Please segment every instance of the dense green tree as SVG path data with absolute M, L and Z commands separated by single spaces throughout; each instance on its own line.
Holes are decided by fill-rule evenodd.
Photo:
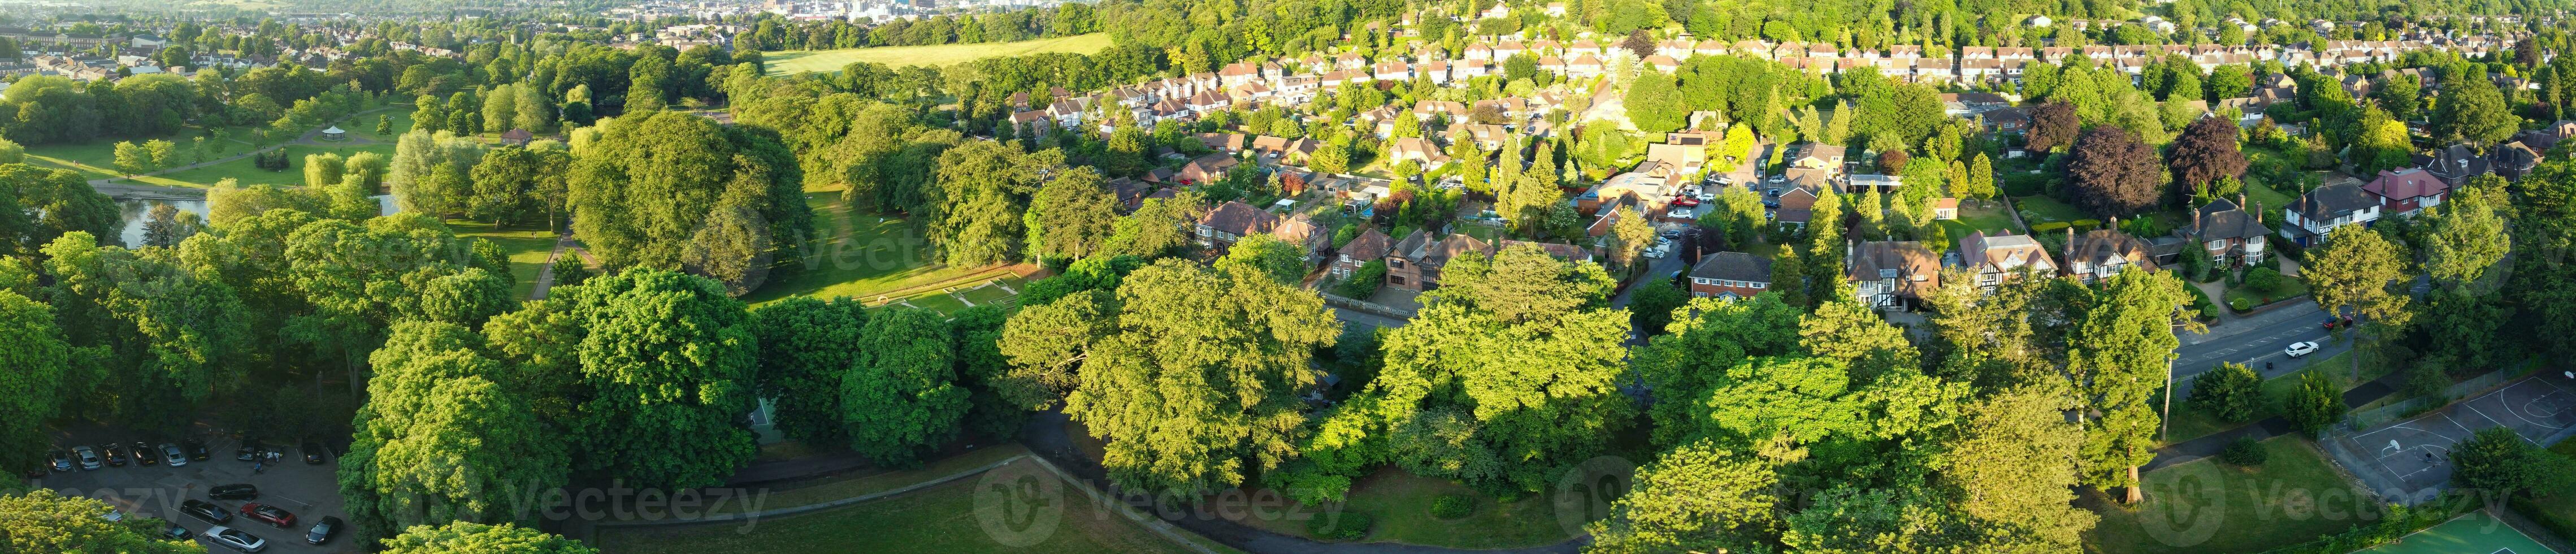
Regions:
M 517 388 L 517 371 L 485 354 L 485 339 L 465 327 L 449 323 L 405 322 L 396 324 L 382 347 L 370 356 L 377 373 L 368 382 L 368 403 L 358 411 L 356 439 L 339 463 L 339 483 L 360 537 L 369 542 L 414 526 L 463 522 L 490 523 L 534 521 L 539 507 L 525 504 L 527 499 L 566 482 L 570 456 L 554 427 L 541 420 L 528 404 L 528 390 Z
M 2085 418 L 2086 440 L 2082 452 L 2088 485 L 2127 488 L 2127 499 L 2133 503 L 2143 498 L 2137 468 L 2153 458 L 2160 417 L 2148 400 L 2169 382 L 2174 349 L 2181 345 L 2173 330 L 2176 323 L 2187 320 L 2179 311 L 2190 304 L 2182 283 L 2169 273 L 2124 272 L 2096 286 L 2090 306 L 2075 323 L 2068 364 L 2086 408 L 2095 414 Z
M 2290 392 L 2289 396 L 2280 400 L 2286 418 L 2304 433 L 2314 436 L 2340 421 L 2349 409 L 2343 398 L 2343 392 L 2333 379 L 2324 375 L 2320 367 L 2300 372 L 2298 388 Z
M 1798 325 L 1803 307 L 1784 303 L 1780 295 L 1764 294 L 1745 300 L 1731 302 L 1713 298 L 1694 298 L 1678 315 L 1689 314 L 1672 322 L 1666 335 L 1656 337 L 1633 355 L 1633 368 L 1651 388 L 1678 399 L 1706 399 L 1712 389 L 1724 382 L 1725 372 L 1751 357 L 1791 354 L 1798 351 Z M 1653 403 L 1649 408 L 1656 446 L 1680 445 L 1699 431 L 1700 407 L 1689 400 Z
M 1656 135 L 1667 133 L 1684 128 L 1691 111 L 1672 77 L 1650 67 L 1641 71 L 1627 92 L 1622 103 L 1630 119 L 1640 131 Z
M 160 537 L 160 531 L 168 526 L 168 522 L 153 518 L 129 517 L 119 521 L 110 521 L 105 517 L 116 508 L 103 501 L 77 496 L 64 496 L 50 489 L 39 488 L 26 493 L 0 495 L 0 551 L 81 554 L 203 554 L 205 548 L 195 543 L 168 540 Z
M 245 310 L 235 290 L 224 282 L 200 278 L 169 249 L 132 250 L 99 244 L 85 232 L 71 232 L 42 248 L 44 273 L 54 278 L 44 294 L 69 345 L 105 351 L 88 359 L 97 361 L 100 373 L 73 380 L 65 393 L 94 415 L 133 427 L 177 431 L 195 408 L 238 389 L 248 365 L 244 358 L 251 333 L 242 317 Z
M 1559 469 L 1588 458 L 1607 446 L 1607 439 L 1626 426 L 1635 408 L 1613 385 L 1624 369 L 1622 344 L 1629 331 L 1628 313 L 1607 307 L 1612 281 L 1597 264 L 1559 261 L 1533 245 L 1507 247 L 1490 260 L 1478 252 L 1459 256 L 1442 269 L 1442 287 L 1425 295 L 1425 308 L 1410 324 L 1383 334 L 1385 365 L 1366 393 L 1381 399 L 1380 411 L 1398 444 L 1432 439 L 1424 434 L 1454 428 L 1471 435 L 1463 449 L 1507 463 L 1491 474 L 1437 471 L 1423 462 L 1449 457 L 1446 453 L 1413 456 L 1407 468 L 1503 490 L 1538 491 Z
M 579 370 L 589 395 L 578 404 L 579 417 L 571 425 L 581 469 L 600 471 L 648 487 L 693 487 L 717 484 L 751 458 L 757 449 L 742 416 L 752 411 L 756 342 L 749 315 L 716 281 L 662 270 L 633 270 L 599 277 L 577 287 L 556 289 L 583 331 L 577 341 Z
M 2466 141 L 2482 146 L 2498 144 L 2508 138 L 2520 128 L 2520 118 L 2513 114 L 2505 96 L 2487 78 L 2442 78 L 2442 93 L 2438 95 L 2430 121 L 2432 134 L 2439 139 L 2449 141 Z
M 2355 317 L 2359 323 L 2354 331 L 2339 330 L 2338 334 L 2359 331 L 2356 341 L 2373 353 L 2397 337 L 2411 320 L 2412 313 L 2408 308 L 2411 297 L 2398 288 L 2412 283 L 2407 273 L 2408 258 L 2401 248 L 2370 229 L 2345 225 L 2327 233 L 2325 246 L 2311 250 L 2301 272 L 2318 304 L 2335 313 Z M 2353 356 L 2352 373 L 2358 380 L 2361 356 Z
M 972 141 L 947 150 L 938 157 L 936 178 L 921 192 L 926 205 L 922 215 L 930 244 L 940 252 L 940 259 L 951 266 L 975 267 L 1015 260 L 1022 249 L 1026 222 L 1021 213 L 1029 209 L 1029 197 L 1036 193 L 1048 174 L 1063 170 L 1060 152 L 1027 153 L 1014 145 L 992 141 Z
M 823 300 L 802 296 L 793 296 L 755 308 L 751 313 L 759 346 L 758 394 L 773 401 L 771 416 L 774 428 L 786 437 L 827 448 L 836 448 L 848 443 L 842 421 L 842 383 L 865 353 L 859 350 L 868 314 L 859 302 L 845 297 Z
M 751 267 L 753 258 L 766 254 L 781 263 L 797 259 L 796 238 L 810 235 L 811 214 L 802 197 L 801 180 L 791 154 L 774 139 L 748 128 L 721 125 L 692 114 L 656 112 L 620 118 L 604 125 L 605 133 L 574 160 L 566 182 L 574 218 L 573 230 L 610 271 L 631 267 L 673 268 L 682 265 L 684 253 L 704 228 L 717 221 L 756 226 L 759 238 L 777 247 L 775 251 L 726 250 L 710 267 Z M 734 231 L 720 231 L 714 238 L 740 239 Z M 732 209 L 736 216 L 754 214 L 756 218 L 725 216 Z
M 1778 495 L 1781 484 L 1773 466 L 1708 440 L 1699 440 L 1675 449 L 1637 472 L 1633 487 L 1612 504 L 1610 517 L 1586 525 L 1593 539 L 1586 552 L 1598 553 L 1715 552 L 1765 552 L 1779 528 L 1783 501 Z
M 2560 488 L 2576 477 L 2576 461 L 2533 445 L 2510 428 L 2498 426 L 2481 429 L 2452 448 L 2448 460 L 2455 465 L 2451 480 L 2454 485 L 2476 493 L 2512 497 L 2525 497 Z
M 2042 551 L 2067 551 L 2079 548 L 2083 535 L 2099 519 L 2096 514 L 2073 506 L 2075 486 L 2079 484 L 2084 429 L 2064 415 L 2074 407 L 2072 398 L 2060 383 L 2011 388 L 1966 406 L 1954 436 L 1943 445 L 1938 482 L 1953 492 L 1960 512 L 1980 520 L 1996 535 L 2022 535 L 2021 540 L 2048 547 Z
M 1105 442 L 1104 464 L 1112 481 L 1133 489 L 1190 494 L 1238 484 L 1254 472 L 1279 467 L 1305 427 L 1298 395 L 1313 382 L 1307 366 L 1313 350 L 1333 344 L 1340 327 L 1315 295 L 1281 284 L 1243 263 L 1208 269 L 1181 260 L 1165 260 L 1127 275 L 1117 290 L 1113 308 L 1090 312 L 1089 331 L 1073 391 L 1066 399 L 1066 412 Z
M 55 321 L 52 307 L 0 286 L 0 367 L 11 368 L 0 373 L 0 467 L 18 468 L 35 467 L 52 444 L 44 423 L 55 416 L 63 400 L 60 395 L 66 376 L 71 374 L 71 360 L 76 351 L 68 345 Z M 99 352 L 79 351 L 84 357 L 97 356 Z
M 384 553 L 391 554 L 598 554 L 598 550 L 586 546 L 577 541 L 530 528 L 507 524 L 494 525 L 461 522 L 437 526 L 421 526 L 407 529 L 401 535 L 384 540 Z
M 881 463 L 900 466 L 917 465 L 917 452 L 954 436 L 968 409 L 968 390 L 959 385 L 955 369 L 955 347 L 947 320 L 936 312 L 897 307 L 886 309 L 868 318 L 860 337 L 858 364 L 841 383 L 841 421 L 854 449 Z
M 2194 406 L 2228 422 L 2243 422 L 2252 419 L 2265 401 L 2262 397 L 2260 376 L 2243 364 L 2228 362 L 2213 370 L 2202 374 L 2193 381 L 2190 400 Z
M 1045 257 L 1071 259 L 1087 257 L 1100 251 L 1115 230 L 1117 199 L 1102 183 L 1098 173 L 1087 167 L 1077 167 L 1056 176 L 1039 189 L 1028 210 L 1028 226 L 1036 237 L 1032 244 L 1033 254 Z

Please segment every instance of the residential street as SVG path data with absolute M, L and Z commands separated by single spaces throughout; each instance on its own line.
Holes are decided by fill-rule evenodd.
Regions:
M 2222 362 L 2238 362 L 2254 368 L 2267 379 L 2290 373 L 2304 367 L 2309 361 L 2327 359 L 2350 349 L 2349 341 L 2334 341 L 2322 326 L 2326 314 L 2310 299 L 2300 299 L 2296 304 L 2215 325 L 2207 334 L 2180 333 L 2184 343 L 2176 352 L 2174 371 L 2177 380 L 2184 380 L 2215 368 Z M 2316 341 L 2322 349 L 2299 359 L 2288 358 L 2282 351 L 2287 345 L 2299 341 Z M 2186 384 L 2177 386 L 2182 390 L 2189 390 Z M 2273 364 L 2266 370 L 2265 363 Z

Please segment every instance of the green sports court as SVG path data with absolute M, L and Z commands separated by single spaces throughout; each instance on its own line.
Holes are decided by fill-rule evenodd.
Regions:
M 2403 537 L 2395 542 L 2359 551 L 2354 554 L 2559 554 L 2483 511 L 2463 515 L 2443 523 Z

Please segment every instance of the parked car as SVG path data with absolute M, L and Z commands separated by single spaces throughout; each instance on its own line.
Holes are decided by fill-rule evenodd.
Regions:
M 184 527 L 175 523 L 173 523 L 163 530 L 162 535 L 166 540 L 186 541 L 193 538 L 194 534 Z
M 101 447 L 106 465 L 110 467 L 122 467 L 127 465 L 129 461 L 123 447 L 117 444 L 111 443 Z
M 183 513 L 216 524 L 222 524 L 230 521 L 231 515 L 217 505 L 206 501 L 194 499 L 185 499 L 178 509 Z
M 345 526 L 342 520 L 334 516 L 327 516 L 309 530 L 306 540 L 309 544 L 320 545 L 327 543 Z
M 2323 324 L 2323 328 L 2327 330 L 2333 330 L 2339 328 L 2347 328 L 2353 325 L 2354 321 L 2351 317 L 2329 319 Z
M 52 470 L 58 472 L 68 472 L 74 470 L 73 460 L 71 456 L 68 452 L 61 450 L 55 450 L 50 455 L 50 465 Z
M 2315 352 L 2320 349 L 2318 343 L 2310 341 L 2293 342 L 2285 347 L 2284 354 L 2291 358 L 2299 358 Z
M 1693 207 L 1700 205 L 1700 201 L 1694 197 L 1683 197 L 1674 201 L 1673 204 L 1678 206 Z
M 301 444 L 304 462 L 310 465 L 320 465 L 326 462 L 326 453 L 321 443 L 307 440 Z
M 256 486 L 249 484 L 228 484 L 214 486 L 207 491 L 208 498 L 231 500 L 254 500 L 258 498 L 259 492 Z
M 1667 256 L 1667 249 L 1664 247 L 1654 247 L 1644 251 L 1643 256 L 1650 259 L 1661 259 Z
M 243 445 L 237 449 L 236 459 L 240 461 L 257 461 L 261 457 L 263 450 L 261 442 L 258 438 L 254 437 L 245 439 Z
M 202 440 L 193 438 L 183 440 L 181 444 L 187 452 L 187 459 L 191 461 L 205 461 L 210 459 L 210 451 Z
M 144 466 L 157 466 L 160 462 L 160 453 L 145 442 L 137 441 L 131 444 L 131 452 L 137 464 Z
M 179 445 L 165 442 L 158 446 L 162 456 L 168 460 L 168 464 L 172 467 L 186 466 L 190 458 Z
M 71 453 L 78 461 L 82 470 L 96 470 L 104 467 L 102 460 L 94 448 L 85 445 L 72 447 Z
M 208 528 L 203 537 L 210 542 L 245 553 L 255 553 L 263 551 L 266 545 L 265 540 L 238 529 L 220 526 Z
M 280 528 L 294 525 L 297 517 L 292 513 L 277 506 L 254 503 L 245 503 L 238 511 L 248 519 L 265 522 Z

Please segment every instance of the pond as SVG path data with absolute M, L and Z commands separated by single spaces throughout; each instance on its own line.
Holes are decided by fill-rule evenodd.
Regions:
M 119 236 L 123 246 L 130 248 L 138 247 L 142 244 L 149 213 L 156 205 L 170 204 L 185 213 L 192 213 L 202 218 L 208 215 L 208 203 L 203 200 L 125 199 L 116 199 L 120 212 L 121 230 Z

